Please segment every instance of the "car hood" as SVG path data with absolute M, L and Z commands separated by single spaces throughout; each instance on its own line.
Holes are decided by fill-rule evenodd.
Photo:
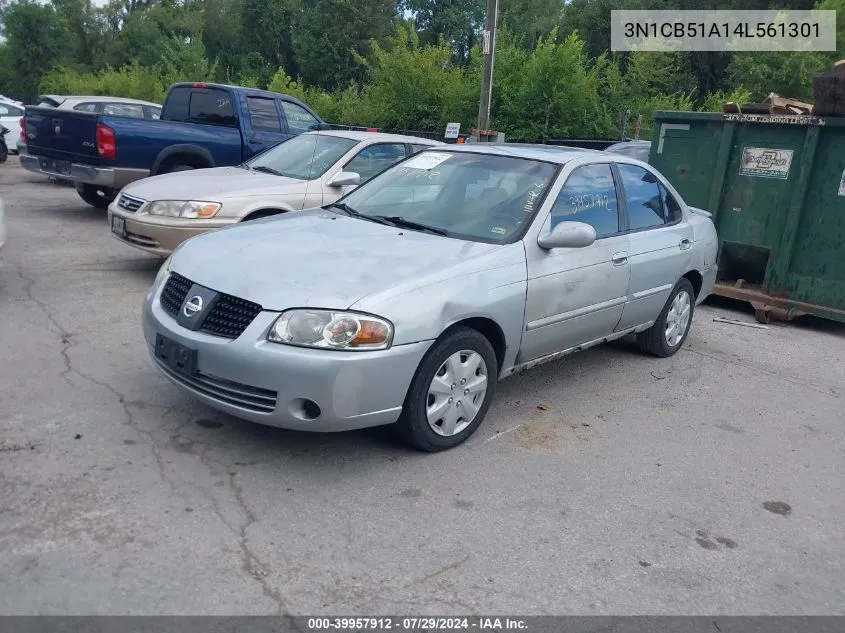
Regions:
M 124 188 L 123 193 L 146 200 L 196 200 L 220 202 L 233 198 L 274 195 L 304 191 L 306 181 L 234 167 L 221 167 L 169 173 L 151 177 L 137 181 Z
M 188 240 L 172 255 L 171 270 L 203 286 L 258 303 L 265 309 L 280 311 L 292 307 L 315 307 L 346 309 L 367 295 L 419 280 L 501 248 L 496 245 L 466 241 L 391 227 L 318 209 L 263 219 L 210 232 Z

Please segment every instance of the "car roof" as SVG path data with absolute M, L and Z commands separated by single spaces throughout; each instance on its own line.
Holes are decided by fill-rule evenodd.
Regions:
M 161 107 L 161 105 L 156 103 L 136 99 L 110 96 L 61 95 L 41 95 L 38 101 L 50 100 L 55 102 L 60 105 L 76 105 L 80 103 L 94 102 L 97 103 L 112 103 L 135 104 L 145 105 L 155 107 Z
M 560 164 L 564 164 L 569 161 L 591 155 L 602 158 L 603 152 L 595 150 L 562 146 L 497 143 L 470 143 L 449 145 L 445 148 L 440 148 L 450 151 L 468 153 L 479 153 L 510 157 L 531 159 Z
M 339 137 L 357 141 L 371 140 L 380 141 L 390 141 L 406 143 L 423 144 L 434 146 L 443 144 L 441 141 L 413 136 L 376 132 L 370 132 L 358 130 L 324 130 L 307 132 L 307 134 Z

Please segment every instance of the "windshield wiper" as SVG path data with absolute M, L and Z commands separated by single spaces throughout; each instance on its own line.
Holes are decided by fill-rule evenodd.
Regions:
M 373 222 L 390 226 L 394 224 L 381 216 L 370 216 L 362 214 L 345 203 L 340 202 L 330 204 L 325 208 L 331 208 L 333 207 L 339 209 L 351 217 L 359 218 Z
M 275 175 L 280 176 L 285 176 L 282 172 L 266 166 L 256 166 L 251 168 L 252 170 Z
M 447 231 L 439 228 L 408 220 L 400 216 L 371 216 L 371 217 L 380 219 L 398 227 L 427 232 L 442 236 L 447 236 Z

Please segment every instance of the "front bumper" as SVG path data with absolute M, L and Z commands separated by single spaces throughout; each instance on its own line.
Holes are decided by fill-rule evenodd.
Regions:
M 32 172 L 69 181 L 86 184 L 90 184 L 112 189 L 119 189 L 133 181 L 149 176 L 149 170 L 143 169 L 112 167 L 99 167 L 78 163 L 59 162 L 67 167 L 61 170 L 55 167 L 56 161 L 25 153 L 20 153 L 20 162 L 22 167 Z
M 347 352 L 294 347 L 266 341 L 266 334 L 279 312 L 262 311 L 239 337 L 234 340 L 184 329 L 160 306 L 159 297 L 163 282 L 148 292 L 142 315 L 143 330 L 153 362 L 163 374 L 184 391 L 211 406 L 234 416 L 262 424 L 289 429 L 324 432 L 342 431 L 393 423 L 398 419 L 411 380 L 431 341 L 398 346 L 383 351 Z M 157 333 L 197 352 L 196 374 L 188 376 L 177 373 L 155 358 L 154 350 Z M 306 400 L 319 406 L 319 415 L 313 418 L 314 409 L 302 409 Z
M 110 206 L 108 212 L 108 221 L 113 237 L 125 243 L 155 255 L 166 256 L 173 252 L 181 243 L 190 238 L 212 230 L 234 224 L 236 219 L 194 219 L 154 216 L 140 212 L 128 212 L 120 208 L 115 200 Z M 114 215 L 124 219 L 124 230 L 120 233 L 115 232 L 113 220 Z

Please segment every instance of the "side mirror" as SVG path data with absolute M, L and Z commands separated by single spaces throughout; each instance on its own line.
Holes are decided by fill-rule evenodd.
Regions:
M 337 173 L 328 180 L 327 185 L 333 187 L 340 187 L 354 185 L 356 186 L 360 184 L 361 179 L 360 174 L 353 172 L 342 171 Z
M 589 246 L 594 243 L 596 239 L 596 235 L 594 227 L 585 223 L 568 221 L 564 221 L 555 226 L 553 230 L 543 235 L 538 238 L 538 244 L 542 249 L 565 248 L 580 248 Z

